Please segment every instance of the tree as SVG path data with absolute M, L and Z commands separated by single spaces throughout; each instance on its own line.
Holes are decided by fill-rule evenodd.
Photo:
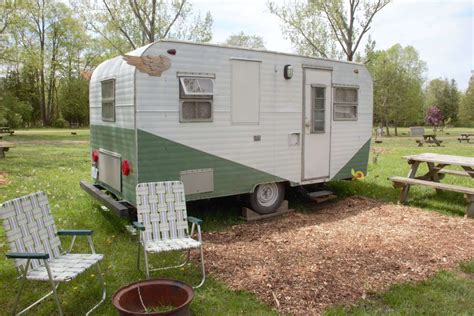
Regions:
M 459 109 L 459 121 L 463 126 L 474 127 L 474 71 L 469 81 L 469 85 L 464 95 L 462 96 Z
M 243 31 L 239 32 L 240 33 L 230 35 L 226 40 L 224 44 L 232 46 L 244 47 L 248 48 L 259 49 L 263 50 L 266 49 L 265 46 L 264 41 L 262 37 L 257 35 L 246 35 Z
M 161 39 L 168 38 L 205 42 L 212 40 L 212 26 L 213 20 L 209 11 L 202 19 L 199 13 L 195 14 L 190 3 L 186 0 L 175 0 L 171 1 L 159 0 L 104 0 L 93 2 L 82 0 L 74 0 L 74 5 L 79 11 L 87 22 L 89 28 L 104 39 L 104 45 L 121 54 Z
M 11 48 L 10 56 L 15 57 L 10 59 L 4 59 L 7 75 L 4 79 L 6 86 L 10 87 L 9 91 L 13 92 L 17 99 L 30 105 L 33 109 L 33 117 L 36 122 L 40 121 L 42 125 L 48 126 L 61 116 L 60 104 L 58 100 L 58 91 L 64 78 L 80 77 L 80 71 L 90 56 L 89 39 L 81 20 L 77 19 L 70 7 L 62 2 L 53 0 L 39 0 L 37 1 L 26 1 L 13 12 L 9 19 L 7 29 L 9 34 L 8 43 Z
M 298 1 L 280 6 L 271 1 L 267 4 L 271 12 L 280 18 L 284 35 L 293 43 L 299 53 L 328 58 L 340 58 L 344 55 L 348 61 L 352 61 L 365 35 L 369 32 L 375 15 L 388 4 L 391 0 L 349 0 L 345 2 L 341 0 L 310 0 L 306 1 Z
M 458 90 L 457 85 L 454 79 L 450 80 L 446 79 L 434 79 L 429 82 L 425 94 L 426 96 L 425 101 L 425 105 L 428 106 L 435 104 L 443 113 L 445 120 L 449 120 L 453 122 L 457 121 L 459 109 L 460 94 Z
M 443 111 L 442 113 L 441 109 L 436 106 L 432 106 L 428 108 L 426 117 L 425 118 L 426 123 L 427 123 L 432 126 L 435 131 L 438 128 L 443 124 L 444 118 Z
M 422 88 L 423 76 L 426 66 L 424 62 L 420 60 L 418 54 L 414 48 L 410 46 L 403 48 L 401 45 L 397 44 L 385 51 L 382 50 L 370 52 L 367 58 L 369 61 L 368 68 L 373 78 L 374 86 L 374 121 L 385 127 L 387 131 L 387 135 L 390 135 L 389 126 L 394 124 L 395 128 L 395 133 L 397 136 L 397 126 L 407 126 L 423 120 L 423 93 Z

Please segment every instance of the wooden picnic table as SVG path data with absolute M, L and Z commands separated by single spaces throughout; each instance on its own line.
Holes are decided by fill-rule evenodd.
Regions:
M 5 158 L 5 152 L 9 151 L 10 147 L 11 148 L 16 146 L 14 144 L 10 142 L 0 141 L 0 159 Z
M 465 133 L 462 133 L 460 138 L 458 138 L 458 140 L 461 144 L 462 141 L 466 141 L 468 144 L 470 141 L 470 136 L 474 136 L 473 135 Z
M 416 143 L 417 141 L 419 147 L 422 147 L 424 143 L 425 144 L 436 144 L 437 146 L 441 146 L 442 140 L 438 140 L 434 134 L 424 134 L 422 140 L 416 140 Z
M 407 177 L 390 177 L 389 179 L 393 182 L 395 187 L 403 187 L 400 197 L 400 202 L 404 203 L 407 199 L 408 194 L 411 185 L 422 185 L 432 187 L 438 191 L 447 190 L 463 193 L 468 203 L 467 215 L 474 218 L 474 187 L 469 187 L 440 183 L 440 180 L 447 174 L 458 176 L 465 176 L 474 179 L 474 157 L 469 157 L 430 153 L 421 153 L 423 154 L 412 155 L 403 157 L 411 166 Z M 416 176 L 419 165 L 426 162 L 428 168 L 428 172 L 420 176 Z M 457 166 L 463 170 L 444 169 L 449 166 Z
M 14 131 L 9 127 L 0 127 L 0 133 L 7 133 L 11 135 L 15 134 L 14 133 Z

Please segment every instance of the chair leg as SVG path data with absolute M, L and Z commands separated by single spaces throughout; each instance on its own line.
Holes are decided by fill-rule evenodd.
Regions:
M 26 282 L 27 281 L 26 278 L 28 270 L 30 263 L 30 259 L 27 259 L 26 266 L 25 264 L 25 269 L 22 280 L 22 284 L 21 284 L 19 292 L 17 293 L 13 309 L 12 310 L 12 315 L 16 315 L 16 309 L 18 305 L 20 298 Z
M 96 265 L 98 276 L 100 282 L 102 286 L 102 296 L 101 300 L 86 313 L 86 316 L 87 316 L 104 302 L 106 298 L 106 289 L 104 280 L 102 274 L 99 262 L 97 262 Z
M 200 250 L 201 267 L 202 271 L 202 279 L 200 283 L 196 286 L 193 286 L 193 288 L 198 288 L 202 286 L 204 284 L 206 276 L 205 271 L 204 257 L 203 252 L 202 244 L 201 243 Z
M 51 283 L 53 295 L 55 299 L 59 311 L 59 315 L 62 316 L 63 314 L 58 295 L 56 290 L 57 288 L 57 286 L 54 281 L 47 259 L 44 259 L 45 268 L 46 268 L 48 275 L 50 283 Z
M 141 252 L 140 245 L 141 245 L 140 240 L 138 240 L 137 247 L 137 270 L 140 271 L 140 250 Z
M 150 277 L 148 261 L 148 257 L 147 253 L 145 249 L 145 247 L 143 247 L 144 252 L 144 256 L 145 270 L 146 278 L 149 279 Z

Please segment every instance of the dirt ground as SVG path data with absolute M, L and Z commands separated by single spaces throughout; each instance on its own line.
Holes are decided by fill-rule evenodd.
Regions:
M 395 283 L 424 280 L 439 270 L 454 268 L 459 262 L 474 258 L 474 219 L 451 217 L 419 209 L 384 203 L 362 197 L 352 197 L 308 214 L 294 213 L 282 218 L 264 222 L 237 225 L 225 231 L 206 233 L 203 237 L 205 244 L 206 265 L 211 274 L 233 288 L 254 292 L 258 298 L 285 313 L 301 315 L 318 315 L 328 306 L 353 302 L 373 292 L 382 290 Z
M 2 186 L 8 184 L 7 173 L 3 172 L 0 172 L 0 186 Z

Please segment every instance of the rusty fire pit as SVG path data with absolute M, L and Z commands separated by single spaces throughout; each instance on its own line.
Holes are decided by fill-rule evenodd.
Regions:
M 155 279 L 153 280 L 140 281 L 128 285 L 118 290 L 114 295 L 112 299 L 113 304 L 118 311 L 120 315 L 165 315 L 186 316 L 191 315 L 189 306 L 192 301 L 194 296 L 194 292 L 191 286 L 179 281 L 164 279 Z

